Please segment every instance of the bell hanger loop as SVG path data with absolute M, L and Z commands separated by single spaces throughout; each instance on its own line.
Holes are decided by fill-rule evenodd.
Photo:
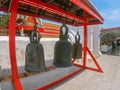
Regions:
M 38 31 L 37 30 L 37 18 L 38 8 L 36 8 L 35 16 L 34 19 L 35 25 L 34 26 L 34 30 Z
M 37 19 L 38 7 L 36 10 L 35 17 L 33 17 L 35 23 L 34 28 L 33 32 L 32 30 L 32 35 L 31 36 L 33 40 L 35 38 L 38 43 L 41 38 L 40 32 L 37 30 Z
M 79 29 L 81 28 L 77 27 L 77 33 L 80 33 L 80 30 Z
M 80 34 L 78 33 L 80 33 L 79 28 L 78 26 L 77 30 L 77 34 L 80 38 Z M 76 21 L 76 25 L 78 25 L 78 21 Z
M 75 41 L 78 42 L 80 42 L 80 35 L 78 30 L 77 33 L 75 37 Z
M 78 25 L 78 21 L 76 21 L 76 27 Z
M 67 18 L 65 16 L 63 20 L 63 25 L 66 25 Z
M 66 22 L 67 18 L 65 17 L 63 20 L 63 24 L 60 29 L 62 35 L 67 35 L 68 33 L 68 27 L 66 26 Z

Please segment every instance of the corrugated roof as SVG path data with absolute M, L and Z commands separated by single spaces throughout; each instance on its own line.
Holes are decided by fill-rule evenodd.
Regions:
M 89 0 L 19 0 L 18 13 L 24 14 L 27 15 L 40 17 L 42 18 L 51 20 L 64 23 L 64 22 L 71 25 L 75 25 L 76 21 L 77 21 L 77 25 L 81 25 L 83 24 L 85 20 L 84 19 L 84 11 L 88 12 L 87 13 L 87 20 L 88 24 L 99 24 L 104 22 L 102 21 L 104 21 L 102 17 L 93 5 Z M 0 10 L 7 11 L 8 11 L 10 2 L 10 0 L 1 0 L 5 2 L 1 5 Z
M 105 28 L 100 31 L 112 30 L 120 30 L 120 26 L 117 27 Z

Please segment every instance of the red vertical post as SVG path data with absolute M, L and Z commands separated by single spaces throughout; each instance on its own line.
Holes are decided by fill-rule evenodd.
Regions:
M 18 4 L 18 0 L 12 0 L 11 11 L 10 21 L 9 26 L 9 45 L 10 57 L 11 63 L 12 75 L 13 83 L 15 90 L 22 90 L 22 86 L 20 82 L 18 72 L 16 58 L 16 47 L 15 42 L 16 28 L 16 19 Z
M 87 22 L 86 11 L 84 11 L 84 52 L 83 63 L 83 67 L 86 67 L 86 63 L 87 55 L 87 38 L 88 40 L 87 33 Z

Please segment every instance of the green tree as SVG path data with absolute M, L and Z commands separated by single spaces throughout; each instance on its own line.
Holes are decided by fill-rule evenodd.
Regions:
M 9 15 L 10 17 L 9 13 L 3 13 L 5 14 L 1 15 L 0 20 L 0 26 L 4 29 L 0 31 L 2 32 L 1 33 L 5 35 L 7 34 L 7 27 L 9 23 Z
M 0 21 L 0 26 L 5 29 L 6 29 L 6 28 L 8 25 L 9 19 L 9 15 L 10 17 L 9 13 L 5 13 L 1 16 Z

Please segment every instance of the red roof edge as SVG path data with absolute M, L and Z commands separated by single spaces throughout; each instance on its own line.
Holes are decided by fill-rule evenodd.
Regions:
M 116 27 L 112 27 L 103 29 L 104 30 L 111 30 L 116 29 L 120 29 L 120 26 Z

